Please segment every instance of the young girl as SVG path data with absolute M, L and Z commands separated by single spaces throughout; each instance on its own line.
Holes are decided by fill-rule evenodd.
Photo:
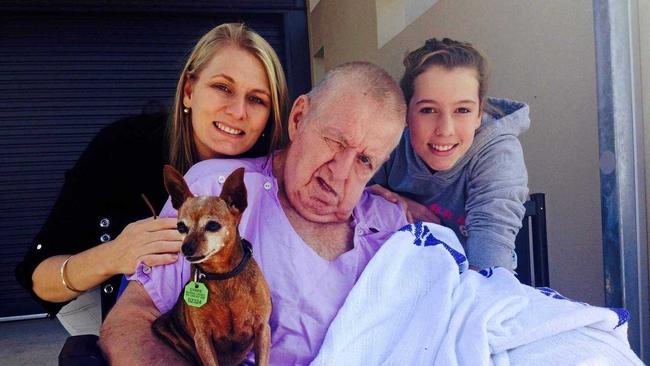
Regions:
M 150 266 L 175 262 L 181 243 L 181 235 L 176 232 L 176 219 L 152 219 L 151 210 L 159 212 L 168 196 L 163 186 L 162 167 L 168 162 L 184 173 L 195 163 L 207 159 L 232 156 L 260 156 L 279 148 L 286 109 L 287 87 L 281 64 L 271 46 L 259 35 L 240 24 L 233 23 L 218 26 L 203 36 L 195 46 L 180 75 L 173 110 L 165 127 L 165 115 L 145 115 L 119 121 L 103 129 L 93 140 L 72 169 L 66 173 L 65 183 L 50 216 L 16 270 L 17 279 L 44 307 L 52 317 L 68 302 L 80 296 L 61 311 L 58 317 L 71 334 L 98 332 L 101 319 L 99 308 L 99 290 L 84 293 L 100 285 L 102 307 L 109 308 L 114 303 L 122 274 L 132 274 L 140 261 Z M 150 200 L 153 207 L 149 209 L 143 200 L 142 193 Z
M 435 221 L 453 229 L 466 250 L 469 261 L 473 268 L 499 266 L 514 270 L 516 263 L 514 244 L 525 210 L 523 204 L 528 197 L 527 174 L 521 145 L 517 136 L 529 128 L 528 106 L 512 100 L 486 98 L 487 80 L 487 67 L 485 58 L 469 44 L 448 39 L 438 40 L 434 38 L 426 41 L 423 46 L 407 55 L 404 61 L 405 69 L 401 84 L 408 106 L 407 127 L 400 143 L 387 162 L 372 181 L 404 197 L 413 220 Z M 375 186 L 375 191 L 394 201 L 399 199 L 381 187 Z

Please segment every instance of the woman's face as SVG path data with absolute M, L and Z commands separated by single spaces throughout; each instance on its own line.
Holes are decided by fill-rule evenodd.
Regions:
M 480 126 L 481 118 L 480 102 L 478 94 L 479 84 L 476 71 L 470 68 L 461 67 L 448 70 L 439 66 L 433 66 L 416 78 L 414 82 L 414 93 L 409 103 L 407 118 L 411 143 L 416 153 L 432 170 L 441 171 L 450 169 L 468 150 L 472 143 L 476 129 Z
M 268 78 L 262 63 L 249 52 L 235 46 L 228 46 L 218 50 L 204 68 L 191 80 L 187 80 L 184 86 L 184 94 L 183 103 L 185 108 L 190 108 L 194 142 L 200 160 L 241 154 L 249 150 L 256 142 L 264 130 L 271 111 L 271 96 Z

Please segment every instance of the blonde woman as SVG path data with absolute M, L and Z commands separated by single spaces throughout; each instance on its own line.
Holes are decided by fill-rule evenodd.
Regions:
M 67 172 L 64 185 L 51 214 L 16 270 L 17 279 L 44 307 L 51 317 L 58 314 L 61 322 L 71 334 L 98 333 L 101 321 L 100 292 L 102 307 L 111 307 L 115 300 L 121 277 L 133 273 L 138 262 L 151 266 L 175 262 L 182 241 L 174 219 L 153 219 L 151 211 L 160 211 L 167 197 L 162 180 L 162 166 L 168 162 L 184 173 L 194 164 L 205 159 L 265 155 L 279 147 L 283 133 L 283 123 L 287 107 L 287 88 L 284 74 L 276 53 L 260 35 L 238 23 L 219 25 L 204 35 L 193 48 L 178 81 L 173 109 L 169 117 L 162 115 L 143 115 L 118 121 L 100 131 L 71 170 Z M 142 195 L 147 196 L 152 208 L 145 204 Z

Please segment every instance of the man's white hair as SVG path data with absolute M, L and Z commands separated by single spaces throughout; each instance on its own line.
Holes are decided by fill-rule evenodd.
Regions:
M 325 104 L 323 100 L 341 95 L 340 91 L 351 90 L 356 93 L 368 96 L 384 109 L 383 112 L 395 113 L 389 116 L 394 117 L 401 123 L 405 124 L 406 116 L 406 106 L 403 94 L 397 82 L 382 68 L 370 62 L 357 62 L 344 63 L 330 70 L 325 76 L 307 95 L 317 115 L 320 114 L 319 107 Z M 378 116 L 378 120 L 385 119 Z

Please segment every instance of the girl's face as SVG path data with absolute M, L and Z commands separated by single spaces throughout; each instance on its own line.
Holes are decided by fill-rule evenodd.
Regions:
M 262 63 L 249 52 L 234 46 L 228 46 L 217 51 L 213 57 L 198 75 L 185 83 L 183 103 L 185 108 L 190 108 L 194 142 L 200 160 L 241 154 L 249 150 L 255 143 L 263 132 L 270 115 L 271 103 L 269 81 Z
M 412 147 L 418 155 L 432 170 L 441 171 L 450 169 L 467 151 L 472 144 L 475 132 L 480 125 L 482 114 L 480 108 L 480 102 L 478 93 L 479 85 L 476 71 L 470 68 L 460 67 L 449 70 L 439 66 L 433 66 L 418 76 L 414 81 L 414 92 L 408 107 L 407 119 Z

